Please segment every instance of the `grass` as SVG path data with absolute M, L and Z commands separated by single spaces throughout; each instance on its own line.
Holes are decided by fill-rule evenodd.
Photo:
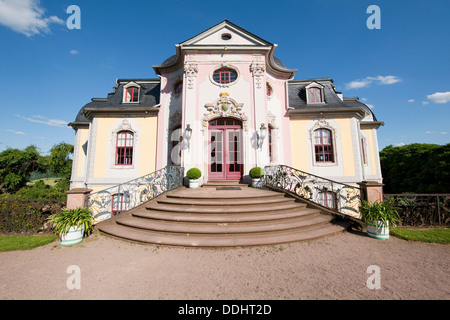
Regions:
M 450 243 L 450 229 L 443 228 L 421 229 L 392 228 L 390 228 L 390 234 L 399 238 L 411 241 L 418 241 L 432 243 Z
M 6 235 L 4 236 L 0 236 L 0 252 L 6 251 L 21 250 L 27 250 L 48 244 L 54 241 L 58 238 L 56 235 L 34 236 L 10 236 Z

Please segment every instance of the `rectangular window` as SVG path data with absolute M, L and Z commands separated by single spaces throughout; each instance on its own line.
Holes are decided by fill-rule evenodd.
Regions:
M 122 194 L 124 193 L 118 193 L 120 194 L 116 194 L 112 195 L 112 211 L 111 211 L 113 215 L 117 215 L 117 214 L 122 212 L 128 210 L 129 206 L 130 199 L 129 198 L 128 193 Z
M 116 165 L 132 165 L 133 157 L 133 151 L 134 137 L 132 132 L 128 131 L 122 131 L 117 134 L 116 151 Z
M 139 100 L 139 88 L 135 87 L 128 87 L 130 88 L 126 88 L 124 102 L 138 102 Z
M 332 135 L 329 129 L 319 129 L 314 131 L 314 138 L 315 158 L 316 162 L 334 162 L 334 154 L 332 142 Z

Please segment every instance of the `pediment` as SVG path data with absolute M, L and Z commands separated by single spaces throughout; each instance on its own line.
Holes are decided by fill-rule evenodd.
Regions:
M 179 44 L 183 47 L 191 47 L 227 46 L 260 47 L 271 47 L 272 44 L 233 24 L 226 20 L 186 41 Z

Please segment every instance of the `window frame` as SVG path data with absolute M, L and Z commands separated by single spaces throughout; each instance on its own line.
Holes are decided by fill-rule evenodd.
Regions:
M 135 141 L 134 132 L 130 130 L 121 130 L 116 133 L 115 156 L 115 166 L 132 166 L 133 164 L 133 159 L 134 147 Z M 119 147 L 119 140 L 124 141 L 125 145 L 120 145 Z M 125 133 L 125 138 L 120 138 L 121 133 Z M 121 158 L 123 159 L 123 163 L 120 163 L 119 160 Z M 131 146 L 127 145 L 127 144 L 130 140 L 131 142 Z M 130 160 L 128 164 L 126 158 L 130 158 Z M 128 135 L 130 135 L 131 139 L 127 138 Z M 127 156 L 127 152 L 128 150 L 128 154 Z M 120 155 L 118 154 L 121 153 Z
M 140 99 L 140 86 L 137 84 L 133 82 L 131 82 L 129 83 L 123 87 L 123 96 L 122 103 L 135 103 L 133 104 L 139 103 Z M 132 91 L 130 95 L 131 98 L 129 102 L 128 99 L 128 92 L 131 88 Z M 135 102 L 134 99 L 136 96 L 137 100 Z M 136 90 L 136 95 L 134 94 L 134 90 Z
M 223 87 L 228 87 L 237 83 L 240 75 L 238 69 L 235 69 L 227 64 L 225 65 L 221 65 L 215 68 L 214 68 L 210 74 L 210 79 L 212 83 L 218 86 Z M 225 80 L 224 77 L 228 77 Z
M 306 96 L 307 104 L 325 104 L 324 93 L 324 87 L 318 83 L 316 82 L 312 82 L 307 86 L 305 87 L 306 91 Z M 318 90 L 318 93 L 320 101 L 316 101 L 316 97 L 315 90 Z M 311 92 L 313 92 L 312 95 L 313 100 L 311 102 L 310 95 Z
M 338 208 L 338 200 L 337 193 L 332 191 L 324 190 L 318 192 L 317 197 L 317 202 L 323 206 L 330 209 L 337 210 Z M 332 205 L 331 207 L 329 204 L 330 200 Z
M 330 129 L 321 127 L 323 128 L 318 128 L 313 131 L 313 141 L 314 159 L 314 163 L 319 164 L 334 164 L 336 156 L 335 155 L 335 147 L 333 133 Z M 323 132 L 329 132 L 329 143 L 324 143 L 324 139 Z M 320 132 L 320 137 L 316 136 L 316 132 Z M 317 143 L 317 138 L 320 138 L 320 143 Z M 321 152 L 318 153 L 318 148 L 321 148 Z M 329 151 L 325 152 L 326 149 L 329 149 Z M 330 160 L 324 160 L 328 158 Z M 320 159 L 322 156 L 323 160 Z
M 129 194 L 125 195 L 125 193 L 116 193 L 112 195 L 111 200 L 111 212 L 112 216 L 118 215 L 122 212 L 129 210 L 130 199 L 128 195 Z M 114 205 L 116 204 L 116 208 L 114 208 L 115 206 Z M 116 198 L 117 199 L 119 200 L 117 202 Z M 119 203 L 120 205 L 120 210 L 119 207 Z

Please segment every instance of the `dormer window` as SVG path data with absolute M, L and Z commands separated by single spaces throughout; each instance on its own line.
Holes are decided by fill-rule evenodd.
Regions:
M 138 103 L 139 101 L 139 97 L 140 87 L 136 84 L 132 82 L 124 86 L 124 93 L 123 102 L 126 103 Z
M 307 99 L 307 103 L 309 104 L 313 104 L 324 103 L 323 90 L 323 86 L 322 86 L 317 83 L 311 83 L 310 85 L 306 86 Z

